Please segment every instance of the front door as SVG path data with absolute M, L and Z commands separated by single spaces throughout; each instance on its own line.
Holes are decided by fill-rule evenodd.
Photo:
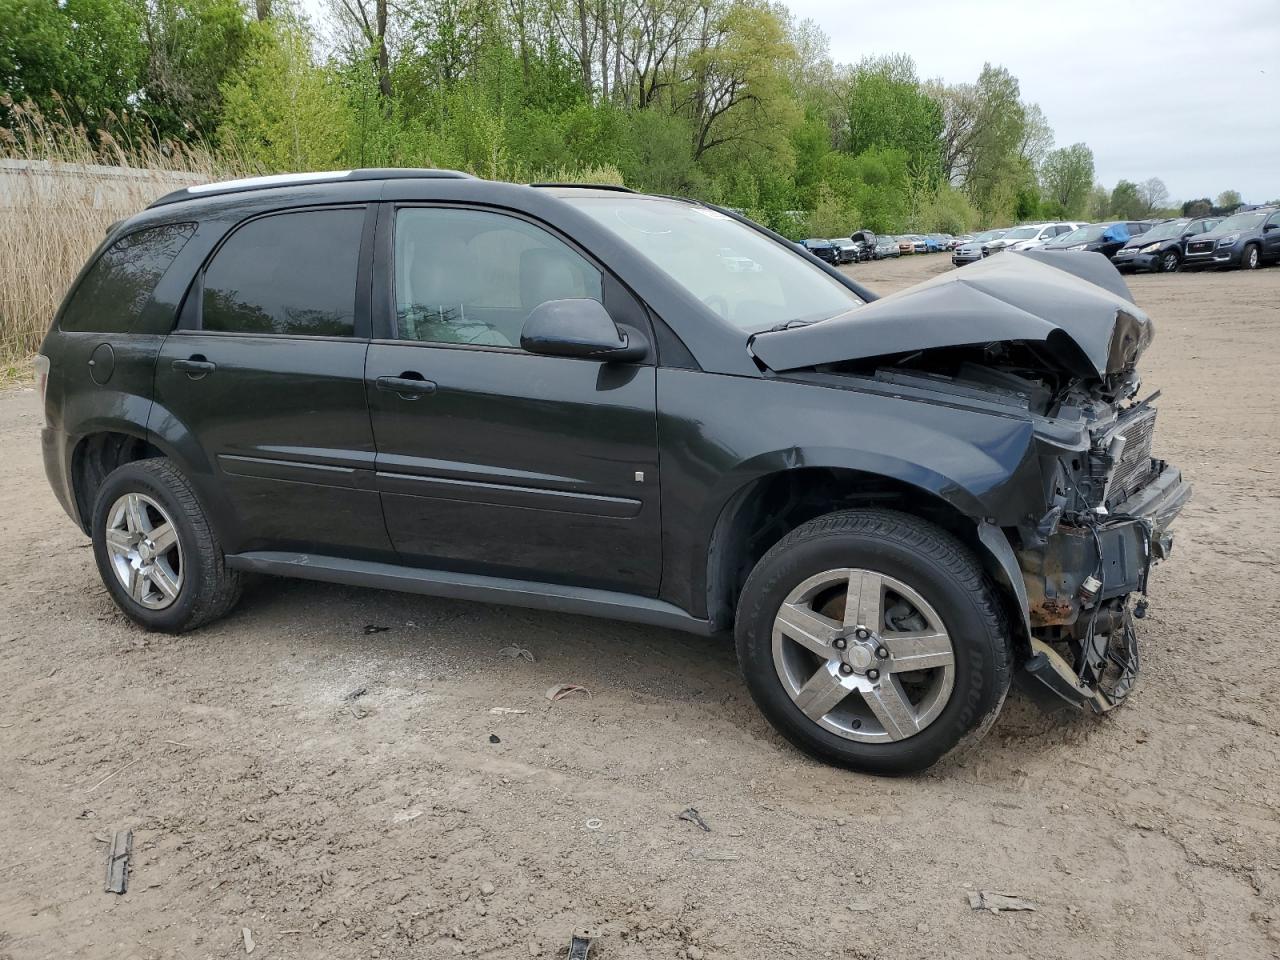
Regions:
M 405 206 L 386 213 L 379 225 L 379 275 L 375 284 L 375 322 L 384 325 L 369 350 L 366 385 L 377 447 L 377 477 L 390 537 L 404 561 L 426 567 L 656 595 L 661 569 L 654 365 L 650 362 L 617 363 L 529 354 L 520 348 L 520 330 L 530 309 L 547 300 L 588 297 L 602 301 L 616 321 L 647 325 L 641 306 L 618 282 L 542 226 L 506 213 L 452 206 Z
M 237 227 L 214 253 L 189 294 L 178 330 L 164 341 L 156 368 L 156 406 L 151 431 L 173 443 L 199 444 L 183 458 L 196 467 L 192 479 L 204 500 L 223 513 L 219 525 L 227 552 L 286 549 L 319 554 L 392 555 L 372 474 L 375 451 L 364 391 L 364 366 L 368 343 L 368 271 L 361 269 L 363 245 L 372 243 L 372 212 L 362 206 L 283 212 L 253 219 Z
M 1268 216 L 1262 236 L 1263 244 L 1262 254 L 1265 260 L 1274 262 L 1280 259 L 1280 210 Z

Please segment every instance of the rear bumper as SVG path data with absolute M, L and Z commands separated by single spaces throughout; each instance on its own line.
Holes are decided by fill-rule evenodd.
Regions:
M 41 429 L 42 457 L 46 475 L 57 500 L 69 517 L 84 530 L 85 525 L 80 518 L 71 482 L 69 448 L 68 437 L 60 430 L 46 426 Z

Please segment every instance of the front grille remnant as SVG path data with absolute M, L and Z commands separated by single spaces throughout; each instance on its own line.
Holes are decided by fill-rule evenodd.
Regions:
M 1151 449 L 1157 410 L 1153 407 L 1147 406 L 1130 418 L 1122 420 L 1108 435 L 1108 443 L 1118 437 L 1124 437 L 1124 444 L 1106 492 L 1106 502 L 1119 503 L 1145 484 L 1150 474 L 1152 466 Z

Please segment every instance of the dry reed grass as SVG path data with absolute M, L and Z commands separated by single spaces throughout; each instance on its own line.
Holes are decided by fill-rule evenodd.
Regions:
M 0 379 L 23 375 L 69 285 L 112 223 L 137 212 L 157 197 L 185 184 L 244 174 L 244 165 L 202 147 L 131 136 L 128 117 L 112 124 L 117 136 L 103 133 L 90 137 L 84 129 L 42 115 L 31 106 L 5 101 L 3 106 L 16 121 L 10 129 L 0 128 Z

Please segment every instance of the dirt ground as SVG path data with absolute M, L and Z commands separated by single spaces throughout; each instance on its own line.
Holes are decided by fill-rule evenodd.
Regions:
M 251 930 L 255 958 L 563 957 L 572 930 L 597 932 L 592 958 L 703 958 L 1274 957 L 1280 954 L 1280 649 L 1275 638 L 1280 592 L 1280 406 L 1274 373 L 1280 350 L 1280 267 L 1254 273 L 1136 277 L 1131 288 L 1159 327 L 1146 363 L 1147 387 L 1164 389 L 1157 451 L 1183 466 L 1197 493 L 1178 524 L 1175 557 L 1155 572 L 1140 686 L 1129 704 L 1108 717 L 1046 718 L 1016 695 L 978 749 L 913 780 L 878 780 L 820 766 L 779 740 L 748 700 L 730 645 L 637 626 L 301 582 L 259 581 L 230 618 L 188 637 L 147 636 L 121 619 L 99 583 L 85 539 L 58 509 L 39 464 L 37 399 L 30 388 L 0 392 L 0 873 L 0 959 L 244 957 L 243 928 Z M 883 293 L 950 267 L 943 255 L 847 268 Z M 126 826 L 134 830 L 133 870 L 126 896 L 104 893 L 105 837 Z M 1014 893 L 1038 903 L 1037 912 L 995 915 L 969 909 L 968 890 Z M 585 685 L 592 695 L 550 704 L 543 692 L 562 681 Z M 711 832 L 677 817 L 688 806 L 698 809 Z M 501 655 L 512 643 L 532 651 L 536 663 Z

